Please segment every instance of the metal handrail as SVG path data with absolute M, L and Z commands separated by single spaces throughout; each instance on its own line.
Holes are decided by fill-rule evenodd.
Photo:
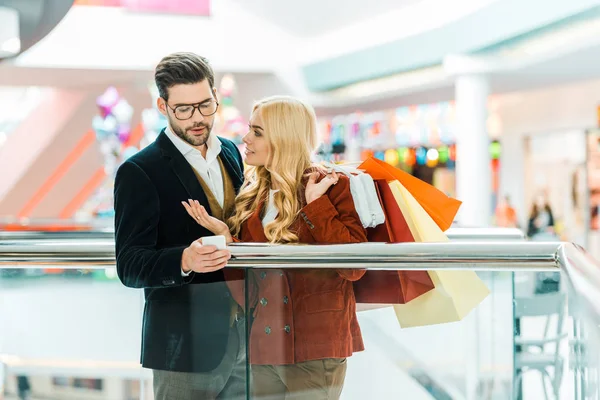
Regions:
M 444 243 L 414 243 L 392 244 L 366 243 L 347 245 L 294 245 L 232 244 L 230 248 L 233 257 L 229 262 L 229 267 L 257 268 L 357 268 L 423 270 L 464 269 L 479 270 L 526 271 L 562 271 L 572 289 L 573 297 L 582 311 L 593 317 L 596 325 L 600 323 L 600 263 L 578 245 L 561 242 L 527 242 L 520 240 L 456 240 Z M 0 240 L 0 269 L 17 268 L 35 268 L 52 266 L 68 269 L 94 269 L 115 268 L 114 239 L 57 239 L 37 241 L 29 239 L 16 240 Z
M 0 231 L 0 241 L 5 240 L 17 240 L 24 239 L 37 240 L 60 239 L 114 239 L 114 228 L 99 229 L 76 231 Z M 450 228 L 445 234 L 452 240 L 520 240 L 524 239 L 524 235 L 521 230 L 514 228 Z
M 559 268 L 556 255 L 562 243 L 556 242 L 492 241 L 457 240 L 452 242 L 440 243 L 408 243 L 396 244 L 368 243 L 337 245 L 277 245 L 241 243 L 229 245 L 233 256 L 229 263 L 228 267 L 256 268 L 358 268 L 422 270 L 426 269 L 521 270 L 554 270 Z M 114 267 L 115 263 L 114 240 L 108 239 L 97 240 L 83 239 L 56 239 L 37 241 L 26 239 L 0 241 L 0 268 L 23 268 L 40 265 L 74 269 L 81 268 L 101 268 Z

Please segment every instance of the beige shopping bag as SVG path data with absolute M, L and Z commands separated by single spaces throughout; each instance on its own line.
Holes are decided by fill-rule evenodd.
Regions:
M 405 304 L 394 305 L 395 312 L 401 327 L 410 327 L 423 326 L 457 321 L 461 320 L 488 296 L 489 290 L 474 271 L 441 271 L 428 271 L 435 288 Z M 444 242 L 449 240 L 445 234 L 404 186 L 399 181 L 390 181 L 389 185 L 416 242 Z

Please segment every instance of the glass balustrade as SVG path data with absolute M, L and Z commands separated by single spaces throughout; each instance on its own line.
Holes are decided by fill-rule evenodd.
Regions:
M 229 276 L 245 277 L 229 288 L 245 312 L 229 322 L 241 333 L 238 339 L 249 343 L 243 371 L 239 372 L 247 398 L 263 399 L 281 389 L 276 386 L 285 380 L 286 388 L 307 399 L 318 398 L 326 390 L 341 390 L 341 399 L 545 399 L 598 399 L 600 273 L 597 262 L 579 247 L 564 243 L 525 242 L 514 232 L 455 230 L 450 243 L 385 245 L 376 243 L 338 246 L 231 246 L 234 257 L 227 268 Z M 112 238 L 106 234 L 32 234 L 0 237 L 0 385 L 5 399 L 17 399 L 27 388 L 31 399 L 153 399 L 153 372 L 140 367 L 141 333 L 145 301 L 143 291 L 125 287 L 116 275 Z M 337 278 L 364 269 L 370 274 L 425 270 L 434 272 L 475 271 L 490 293 L 477 307 L 458 321 L 427 326 L 403 327 L 393 305 L 359 303 L 355 312 L 341 296 L 345 282 Z M 347 343 L 348 333 L 339 327 L 352 327 L 340 315 L 351 318 L 355 314 L 365 350 L 353 352 Z M 301 285 L 316 283 L 323 286 L 298 296 Z M 191 321 L 197 310 L 188 307 Z M 354 340 L 355 350 L 361 348 L 360 340 Z M 270 291 L 260 283 L 270 282 Z

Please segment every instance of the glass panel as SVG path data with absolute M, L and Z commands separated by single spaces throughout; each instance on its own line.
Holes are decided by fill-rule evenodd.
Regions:
M 225 398 L 240 399 L 256 393 L 255 399 L 267 399 L 261 395 L 293 390 L 310 398 L 324 392 L 341 392 L 341 399 L 390 398 L 431 399 L 539 399 L 545 397 L 563 399 L 598 399 L 600 340 L 595 311 L 586 305 L 566 277 L 554 272 L 478 272 L 480 278 L 491 292 L 477 308 L 455 322 L 415 327 L 401 327 L 394 307 L 377 304 L 358 304 L 354 311 L 352 280 L 361 275 L 361 270 L 301 269 L 251 269 L 246 280 L 240 270 L 226 269 L 230 281 L 190 286 L 191 293 L 224 293 L 223 309 L 201 307 L 205 303 L 184 301 L 174 294 L 150 298 L 154 311 L 145 317 L 187 315 L 173 320 L 189 322 L 190 340 L 202 337 L 201 345 L 185 348 L 176 338 L 160 344 L 158 353 L 170 352 L 173 363 L 182 357 L 192 357 L 192 365 L 214 358 L 229 383 L 227 390 L 238 390 Z M 17 399 L 20 392 L 30 391 L 34 398 L 141 400 L 154 399 L 153 371 L 141 368 L 139 361 L 145 300 L 143 291 L 124 287 L 112 269 L 4 268 L 0 269 L 0 382 L 4 384 L 5 399 Z M 151 334 L 173 332 L 173 321 L 152 325 Z M 205 340 L 208 325 L 213 329 L 226 317 L 224 328 Z M 213 369 L 201 387 L 219 384 Z M 448 286 L 447 294 L 457 293 Z M 443 315 L 452 315 L 448 308 Z
M 567 398 L 578 400 L 583 399 L 600 399 L 600 379 L 600 333 L 597 320 L 593 316 L 586 304 L 582 303 L 581 298 L 575 293 L 570 285 L 566 285 L 568 289 L 568 317 L 565 328 L 568 333 L 568 345 L 564 352 L 568 356 L 565 368 L 565 376 L 562 383 L 567 388 L 560 393 Z M 568 282 L 564 274 L 563 279 Z
M 140 354 L 144 308 L 144 290 L 126 288 L 116 276 L 114 268 L 102 269 L 0 269 L 0 383 L 4 381 L 4 398 L 13 400 L 29 394 L 34 398 L 133 400 L 150 400 L 154 398 L 153 371 L 140 366 Z M 146 335 L 147 347 L 162 346 L 158 353 L 170 352 L 169 360 L 176 365 L 186 362 L 200 369 L 213 368 L 204 364 L 215 361 L 216 369 L 204 376 L 204 381 L 194 381 L 194 385 L 206 388 L 228 385 L 226 399 L 247 399 L 246 345 L 246 322 L 243 312 L 229 295 L 218 302 L 223 307 L 212 314 L 196 302 L 183 301 L 164 292 L 165 299 L 151 299 L 152 306 L 146 306 L 146 321 L 161 316 L 174 315 L 181 324 L 189 327 L 191 342 L 195 337 L 206 341 L 206 346 L 185 346 L 173 336 L 178 329 L 168 317 L 162 325 L 154 323 Z M 223 282 L 204 283 L 201 290 L 210 293 L 229 293 Z M 225 327 L 211 336 L 203 335 L 211 325 Z M 157 357 L 157 351 L 147 349 L 147 358 Z M 198 294 L 200 287 L 190 287 L 189 295 Z M 160 342 L 164 338 L 174 341 L 169 344 Z M 170 378 L 169 373 L 161 373 L 161 378 Z
M 514 398 L 519 399 L 535 399 L 544 398 L 546 394 L 552 398 L 566 399 L 571 398 L 572 391 L 565 379 L 565 367 L 569 356 L 568 351 L 569 342 L 567 331 L 567 292 L 563 286 L 559 272 L 540 272 L 536 273 L 515 273 L 515 280 L 515 389 Z
M 511 398 L 513 369 L 512 362 L 512 276 L 511 272 L 483 273 L 479 276 L 492 292 L 477 308 L 460 321 L 428 326 L 401 328 L 393 306 L 378 304 L 359 304 L 355 314 L 351 282 L 344 279 L 334 270 L 285 270 L 267 269 L 251 271 L 249 298 L 254 318 L 249 339 L 252 377 L 252 391 L 256 399 L 278 398 L 291 392 L 309 399 L 327 393 L 334 398 L 339 391 L 343 400 L 408 398 L 412 400 L 427 399 L 479 398 L 498 399 Z M 356 315 L 357 326 L 352 322 Z
M 531 400 L 544 398 L 571 399 L 598 399 L 600 395 L 598 383 L 598 372 L 600 349 L 598 322 L 574 289 L 565 273 L 555 272 L 541 272 L 539 273 L 515 273 L 515 399 Z
M 115 269 L 0 269 L 0 362 L 4 363 L 6 400 L 20 398 L 28 392 L 35 398 L 83 399 L 88 398 L 133 399 L 152 398 L 144 395 L 151 386 L 148 372 L 141 369 L 139 363 L 140 335 L 143 307 L 143 292 L 125 288 L 116 278 Z

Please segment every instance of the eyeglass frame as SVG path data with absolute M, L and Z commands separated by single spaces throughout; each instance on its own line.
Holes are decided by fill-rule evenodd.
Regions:
M 215 98 L 208 100 L 208 99 L 202 102 L 193 104 L 180 104 L 173 108 L 172 108 L 165 99 L 165 104 L 173 113 L 176 119 L 182 121 L 192 119 L 197 109 L 202 116 L 206 117 L 211 116 L 217 113 L 220 104 Z M 176 109 L 183 106 L 192 107 L 192 112 L 189 118 L 181 119 L 176 115 Z M 212 102 L 213 100 L 216 104 L 216 108 L 214 112 L 205 116 L 200 109 L 200 106 L 208 102 Z

